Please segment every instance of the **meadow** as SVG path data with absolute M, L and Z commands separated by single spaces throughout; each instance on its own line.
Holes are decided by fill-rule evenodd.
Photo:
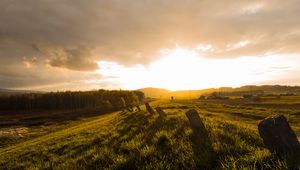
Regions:
M 259 121 L 270 115 L 281 113 L 287 117 L 294 131 L 300 137 L 300 110 L 298 106 L 299 96 L 285 96 L 276 100 L 272 98 L 258 102 L 242 99 L 216 100 L 173 100 L 157 100 L 149 104 L 154 108 L 159 106 L 166 112 L 167 117 L 159 119 L 158 114 L 150 115 L 142 105 L 141 111 L 119 111 L 102 114 L 97 114 L 97 111 L 89 110 L 82 110 L 58 113 L 32 114 L 27 115 L 27 121 L 34 120 L 36 124 L 24 124 L 24 117 L 17 114 L 13 115 L 1 114 L 1 121 L 8 118 L 20 123 L 15 128 L 26 128 L 26 130 L 10 134 L 2 132 L 8 131 L 9 123 L 1 127 L 0 160 L 0 169 L 300 169 L 299 158 L 280 158 L 270 152 L 264 146 L 263 142 L 258 133 L 257 126 Z M 196 109 L 203 121 L 208 133 L 208 138 L 203 138 L 206 142 L 204 143 L 195 138 L 185 113 L 190 109 Z M 273 107 L 280 103 L 283 107 Z M 60 115 L 65 115 L 60 119 L 56 117 Z

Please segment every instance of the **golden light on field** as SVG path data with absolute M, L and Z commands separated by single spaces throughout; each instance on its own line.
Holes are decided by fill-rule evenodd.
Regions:
M 115 85 L 110 88 L 115 88 L 136 89 L 146 87 L 153 87 L 164 88 L 172 90 L 199 89 L 205 88 L 227 86 L 239 86 L 249 84 L 258 84 L 261 82 L 273 81 L 271 80 L 282 77 L 295 67 L 295 59 L 288 59 L 287 57 L 270 55 L 265 57 L 245 57 L 226 59 L 214 59 L 201 57 L 199 53 L 195 50 L 191 50 L 178 47 L 178 48 L 162 50 L 161 53 L 162 57 L 148 66 L 138 65 L 127 67 L 117 64 L 118 63 L 103 61 L 97 63 L 101 69 L 97 71 L 104 76 L 103 82 L 111 83 Z

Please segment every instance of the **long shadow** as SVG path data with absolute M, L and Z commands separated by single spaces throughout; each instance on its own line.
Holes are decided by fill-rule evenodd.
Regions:
M 132 160 L 128 160 L 124 165 L 126 167 L 130 165 L 130 168 L 134 168 L 134 164 L 136 156 L 140 159 L 138 150 L 130 149 L 125 149 L 120 146 L 122 142 L 130 141 L 142 133 L 143 136 L 139 147 L 143 147 L 147 145 L 152 145 L 156 146 L 156 153 L 160 152 L 162 154 L 169 154 L 170 149 L 168 148 L 168 144 L 169 140 L 166 136 L 162 135 L 157 141 L 153 141 L 159 131 L 166 130 L 174 130 L 174 125 L 177 125 L 181 127 L 176 127 L 176 138 L 180 138 L 187 124 L 182 123 L 183 119 L 173 118 L 166 118 L 152 117 L 147 113 L 143 111 L 129 114 L 124 114 L 121 119 L 117 125 L 118 131 L 118 135 L 111 139 L 112 146 L 114 146 L 114 151 L 117 153 L 121 153 L 127 155 L 131 155 Z M 197 166 L 201 169 L 209 169 L 213 167 L 215 159 L 215 154 L 209 136 L 208 132 L 205 128 L 200 130 L 196 128 L 192 127 L 193 132 L 190 138 L 194 154 L 197 159 Z M 146 160 L 152 158 L 142 158 Z M 150 121 L 148 120 L 153 119 Z
M 150 115 L 144 111 L 137 112 L 128 114 L 125 113 L 121 115 L 121 119 L 117 125 L 116 124 L 118 135 L 111 139 L 110 142 L 113 147 L 115 152 L 127 155 L 133 154 L 134 155 L 139 155 L 138 150 L 131 149 L 127 149 L 120 147 L 123 142 L 131 141 L 133 139 L 138 135 L 144 133 L 141 141 L 140 142 L 140 147 L 143 147 L 147 145 L 153 145 L 153 144 L 157 147 L 155 152 L 160 152 L 163 154 L 168 154 L 168 140 L 165 136 L 161 136 L 155 144 L 153 140 L 157 133 L 162 130 L 174 130 L 174 125 L 178 125 L 176 132 L 177 137 L 179 138 L 187 124 L 182 123 L 183 119 L 173 118 L 164 118 L 154 117 Z M 203 125 L 203 129 L 192 127 L 193 132 L 190 138 L 192 145 L 192 147 L 195 157 L 197 157 L 197 166 L 202 169 L 210 169 L 214 164 L 214 160 L 215 154 L 210 140 L 208 132 Z M 131 165 L 136 160 L 129 160 L 126 162 L 126 166 Z M 130 157 L 133 159 L 136 157 Z
M 184 124 L 180 124 L 183 123 L 179 121 L 182 121 L 176 118 L 164 118 L 156 117 L 152 123 L 150 124 L 149 125 L 147 129 L 147 134 L 142 142 L 142 146 L 145 146 L 152 143 L 153 138 L 155 137 L 157 132 L 164 130 L 173 130 L 174 125 L 181 126 L 177 128 L 176 134 L 182 133 L 184 128 Z
M 131 152 L 130 151 L 119 146 L 124 142 L 126 142 L 130 141 L 134 138 L 139 134 L 146 130 L 145 126 L 146 127 L 149 123 L 149 119 L 151 118 L 151 115 L 145 111 L 136 111 L 138 112 L 129 113 L 125 112 L 120 115 L 120 119 L 116 126 L 117 131 L 117 135 L 111 139 L 111 143 L 116 153 L 121 153 L 128 154 Z
M 120 154 L 127 155 L 127 161 L 120 165 L 115 169 L 136 169 L 141 165 L 137 165 L 137 161 L 146 163 L 154 158 L 151 157 L 157 157 L 157 154 L 168 154 L 170 151 L 168 143 L 168 139 L 164 136 L 160 137 L 158 141 L 153 140 L 156 135 L 156 133 L 162 130 L 165 130 L 173 127 L 169 125 L 177 124 L 179 120 L 174 118 L 168 119 L 164 119 L 151 115 L 147 112 L 143 111 L 128 114 L 126 113 L 121 115 L 121 119 L 117 125 L 117 131 L 118 135 L 109 140 L 112 146 L 115 153 Z M 142 156 L 138 148 L 143 148 L 147 145 L 154 145 L 156 148 L 155 152 L 150 154 L 146 156 Z M 133 148 L 120 147 L 123 142 L 129 142 L 133 140 L 138 136 L 141 141 L 139 141 L 139 145 Z M 141 139 L 139 135 L 142 135 Z
M 186 113 L 186 114 L 188 118 L 190 126 L 193 132 L 190 137 L 192 144 L 193 151 L 196 157 L 198 157 L 197 166 L 201 169 L 210 169 L 217 163 L 213 162 L 217 159 L 215 159 L 216 155 L 213 149 L 211 139 L 210 141 L 209 133 L 205 127 L 203 122 L 196 111 L 195 110 L 191 110 Z
M 205 136 L 200 137 L 194 133 L 190 136 L 191 143 L 192 141 L 192 146 L 194 154 L 199 160 L 197 162 L 197 166 L 201 169 L 211 169 L 216 166 L 217 160 L 215 159 L 216 157 L 216 155 L 213 149 L 211 141 Z

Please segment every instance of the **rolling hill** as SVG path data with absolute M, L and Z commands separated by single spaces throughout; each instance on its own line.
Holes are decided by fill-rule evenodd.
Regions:
M 299 94 L 300 92 L 300 87 L 298 86 L 291 86 L 271 85 L 264 85 L 260 86 L 250 85 L 246 85 L 248 86 L 236 87 L 238 88 L 227 87 L 213 88 L 197 90 L 188 90 L 174 91 L 170 91 L 165 89 L 155 88 L 149 88 L 137 89 L 140 91 L 144 92 L 144 93 L 146 97 L 155 98 L 165 98 L 169 99 L 172 95 L 176 98 L 185 98 L 189 99 L 193 98 L 197 98 L 201 95 L 210 94 L 208 93 L 217 92 L 226 92 L 224 93 L 240 92 L 261 91 L 266 94 L 271 94 L 290 93 Z
M 39 91 L 24 90 L 19 90 L 5 89 L 0 89 L 0 95 L 15 95 L 20 94 L 35 93 L 43 93 L 45 92 Z

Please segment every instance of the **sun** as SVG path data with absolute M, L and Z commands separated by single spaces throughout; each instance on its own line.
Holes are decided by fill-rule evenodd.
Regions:
M 203 62 L 199 58 L 195 52 L 181 48 L 177 48 L 164 53 L 163 52 L 163 57 L 159 60 L 150 64 L 149 69 L 150 75 L 154 85 L 159 87 L 164 88 L 171 90 L 175 90 L 192 89 L 201 87 L 200 81 L 195 81 L 197 78 L 197 71 L 200 67 L 204 67 Z
M 270 81 L 286 74 L 286 70 L 279 70 L 276 68 L 288 68 L 293 66 L 292 60 L 286 60 L 286 57 L 280 56 L 252 57 L 246 57 L 222 59 L 203 57 L 201 55 L 196 49 L 187 49 L 179 47 L 172 49 L 162 50 L 160 59 L 153 61 L 149 66 L 137 65 L 130 67 L 126 67 L 113 62 L 108 62 L 104 61 L 98 62 L 100 69 L 97 73 L 104 75 L 104 77 L 102 81 L 117 85 L 110 88 L 136 89 L 146 87 L 154 87 L 163 88 L 171 90 L 187 90 L 226 86 L 235 87 L 250 84 L 256 84 L 263 81 Z
M 159 60 L 152 63 L 149 67 L 149 71 L 155 87 L 159 87 L 168 89 L 173 90 L 187 90 L 208 88 L 212 87 L 229 86 L 238 86 L 244 83 L 253 83 L 254 81 L 259 79 L 253 79 L 255 70 L 262 70 L 261 65 L 257 68 L 249 65 L 249 63 L 253 63 L 254 65 L 259 63 L 255 59 L 246 57 L 237 59 L 215 59 L 207 58 L 200 56 L 199 52 L 195 50 L 186 49 L 178 47 L 174 49 L 168 50 L 162 54 L 164 56 Z

